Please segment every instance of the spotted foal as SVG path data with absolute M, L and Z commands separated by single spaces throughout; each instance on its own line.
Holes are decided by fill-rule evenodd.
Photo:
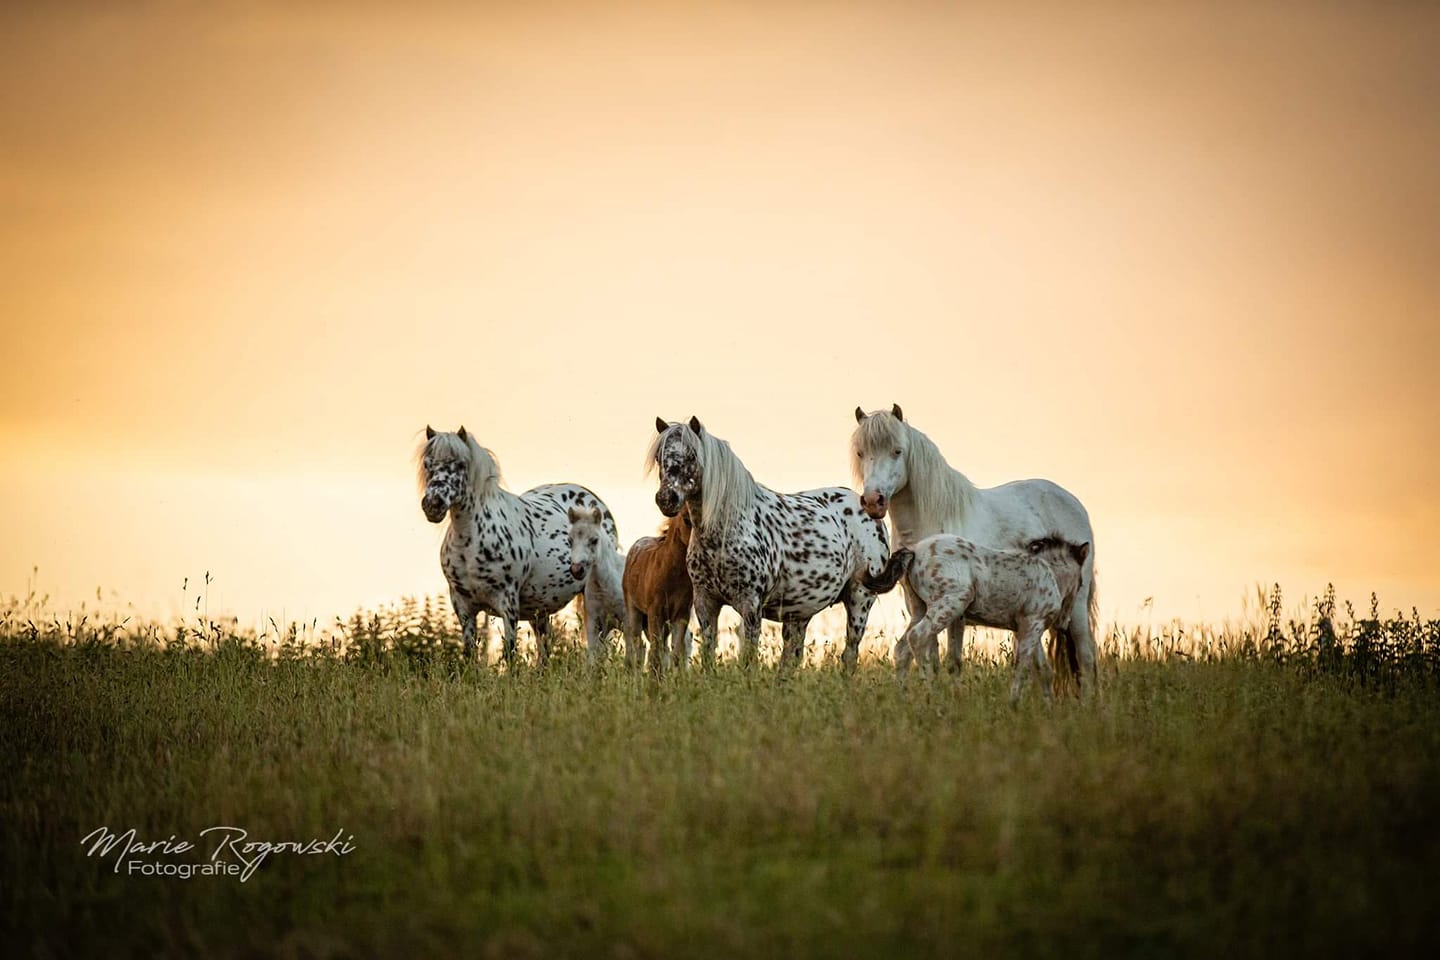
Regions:
M 1024 550 L 998 550 L 980 546 L 953 535 L 938 534 L 920 541 L 914 548 L 895 550 L 881 575 L 866 578 L 866 586 L 877 593 L 891 590 L 902 576 L 907 577 L 909 588 L 920 601 L 923 615 L 913 621 L 894 647 L 898 674 L 904 677 L 917 653 L 933 666 L 938 660 L 938 633 L 948 628 L 952 638 L 963 635 L 965 623 L 1015 631 L 1015 666 L 1011 689 L 1011 703 L 1018 702 L 1031 671 L 1039 673 L 1045 699 L 1051 699 L 1052 670 L 1042 641 L 1045 630 L 1056 631 L 1069 623 L 1090 543 L 1073 544 L 1053 535 L 1030 542 Z

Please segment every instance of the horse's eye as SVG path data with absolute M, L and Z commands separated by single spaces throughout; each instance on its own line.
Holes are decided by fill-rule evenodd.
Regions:
M 596 546 L 598 542 L 597 538 L 592 537 L 589 541 L 589 545 L 592 547 Z
M 901 454 L 901 450 L 895 448 L 892 455 L 898 458 Z

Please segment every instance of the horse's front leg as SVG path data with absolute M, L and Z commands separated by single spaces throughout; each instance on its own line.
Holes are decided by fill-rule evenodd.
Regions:
M 502 659 L 508 670 L 514 670 L 516 663 L 516 655 L 518 639 L 518 619 L 510 614 L 501 614 L 502 626 Z
M 473 654 L 476 641 L 476 620 L 478 611 L 476 607 L 472 605 L 465 594 L 452 582 L 449 591 L 453 609 L 461 626 L 463 649 L 465 655 L 468 660 Z
M 477 644 L 477 614 L 472 611 L 462 612 L 457 609 L 457 615 L 460 621 L 462 633 L 463 655 L 467 661 L 474 657 Z M 483 667 L 486 657 L 486 651 L 482 645 L 478 659 Z
M 782 620 L 782 632 L 783 640 L 780 670 L 783 673 L 801 664 L 804 658 L 806 633 L 810 617 L 802 619 L 797 618 Z
M 584 630 L 588 653 L 589 664 L 594 667 L 602 657 L 602 643 L 607 634 L 601 593 L 593 576 L 586 583 L 584 590 Z
M 694 611 L 698 622 L 701 638 L 701 664 L 703 669 L 710 670 L 715 666 L 717 642 L 719 602 L 708 591 L 697 585 L 694 589 L 693 598 Z
M 860 647 L 868 621 L 868 616 L 876 599 L 875 594 L 852 585 L 845 605 L 847 621 L 845 649 L 842 654 L 842 667 L 847 674 L 853 672 L 857 666 Z
M 638 635 L 632 643 L 628 632 L 629 618 L 629 607 L 623 607 L 619 618 L 607 617 L 606 636 L 612 631 L 620 631 L 624 642 L 624 654 L 627 667 L 633 669 L 643 669 L 645 665 L 646 653 L 646 644 Z
M 624 633 L 627 660 L 633 654 L 639 660 L 645 657 L 646 634 L 652 632 L 645 628 L 646 614 L 638 607 L 630 605 L 627 601 L 625 612 Z M 663 671 L 663 657 L 657 659 L 652 641 L 648 661 L 649 669 L 657 675 Z
M 932 627 L 932 621 L 927 614 L 910 624 L 896 643 L 893 654 L 896 666 L 897 676 L 901 681 L 905 680 L 918 653 L 923 657 L 925 650 L 938 632 Z
M 742 619 L 739 656 L 739 662 L 744 669 L 752 668 L 758 657 L 758 645 L 762 622 L 761 605 L 758 596 L 742 601 L 736 609 Z
M 1017 706 L 1031 671 L 1039 673 L 1042 688 L 1047 704 L 1052 698 L 1050 668 L 1045 652 L 1044 641 L 1045 624 L 1036 618 L 1023 618 L 1016 624 L 1015 639 L 1015 658 L 1010 697 L 1012 706 Z
M 934 598 L 928 605 L 922 622 L 926 626 L 911 643 L 915 654 L 922 657 L 925 667 L 933 673 L 939 669 L 939 633 L 948 628 L 952 636 L 963 636 L 963 623 L 967 604 L 959 595 L 951 593 Z

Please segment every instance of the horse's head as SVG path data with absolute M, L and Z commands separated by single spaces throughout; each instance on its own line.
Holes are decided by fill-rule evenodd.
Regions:
M 657 471 L 660 485 L 654 499 L 661 513 L 667 517 L 676 517 L 686 502 L 701 497 L 702 488 L 702 469 L 699 440 L 704 428 L 696 417 L 692 417 L 687 424 L 667 422 L 657 416 L 656 421 L 657 436 L 652 443 L 647 463 Z
M 890 411 L 874 411 L 867 414 L 858 406 L 855 411 L 857 426 L 851 438 L 851 463 L 853 479 L 862 489 L 862 506 L 869 517 L 880 519 L 886 516 L 891 498 L 907 485 L 906 456 L 909 438 L 901 409 L 896 403 Z
M 568 513 L 569 523 L 570 572 L 576 580 L 584 580 L 599 558 L 601 550 L 609 548 L 610 538 L 603 526 L 603 516 L 599 507 L 570 506 Z
M 498 469 L 491 454 L 479 445 L 462 425 L 456 433 L 436 431 L 427 425 L 425 442 L 418 455 L 417 480 L 422 492 L 421 507 L 430 523 L 440 523 L 454 504 L 463 499 L 468 492 L 483 493 L 490 485 L 498 482 Z
M 663 533 L 666 537 L 671 537 L 683 546 L 688 547 L 693 529 L 693 523 L 688 506 L 684 506 L 676 517 L 670 519 L 665 526 Z

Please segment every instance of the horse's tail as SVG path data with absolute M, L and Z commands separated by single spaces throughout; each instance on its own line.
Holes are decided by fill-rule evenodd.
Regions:
M 1074 632 L 1068 625 L 1057 631 L 1053 639 L 1051 655 L 1054 662 L 1069 669 L 1065 671 L 1056 671 L 1053 684 L 1054 691 L 1058 696 L 1077 691 L 1082 681 L 1081 675 L 1082 669 Z M 1090 578 L 1085 599 L 1087 624 L 1093 647 L 1098 647 L 1097 629 L 1098 625 L 1098 591 L 1093 552 L 1090 557 Z
M 1092 674 L 1087 680 L 1098 685 L 1098 661 L 1100 642 L 1101 638 L 1098 633 L 1099 606 L 1098 601 L 1098 576 L 1095 565 L 1092 550 L 1091 559 L 1091 574 L 1088 593 L 1086 613 L 1091 645 L 1091 662 L 1090 667 Z M 1080 671 L 1077 656 L 1076 674 L 1078 678 Z
M 914 558 L 914 551 L 905 547 L 892 552 L 885 566 L 879 574 L 873 576 L 867 571 L 863 577 L 864 587 L 875 593 L 886 593 L 893 589 L 901 578 L 907 575 Z

